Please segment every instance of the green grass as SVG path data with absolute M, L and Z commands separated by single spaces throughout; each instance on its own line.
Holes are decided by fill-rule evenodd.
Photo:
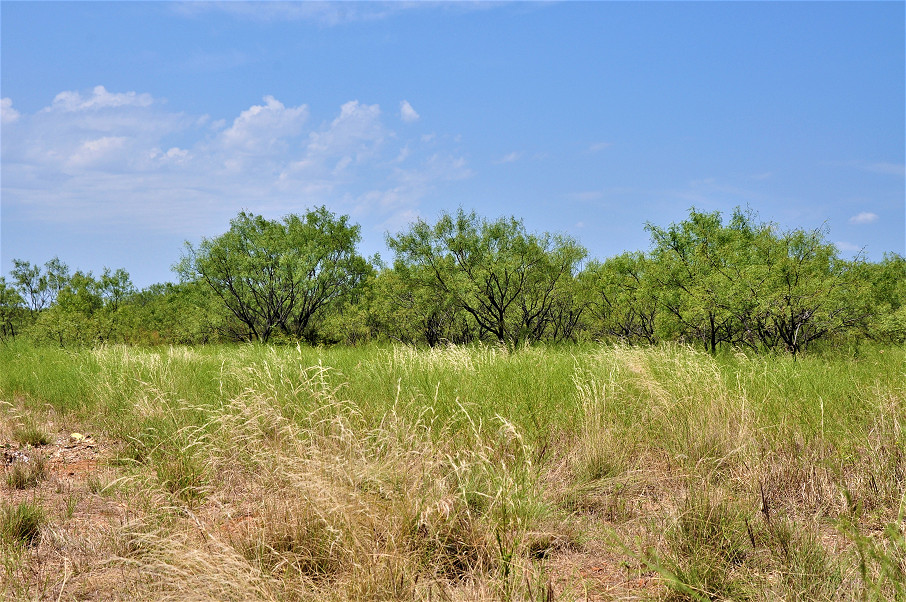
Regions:
M 195 591 L 216 599 L 547 599 L 561 591 L 583 592 L 579 569 L 551 576 L 552 558 L 590 556 L 602 545 L 656 584 L 649 595 L 669 599 L 773 599 L 896 598 L 904 557 L 900 509 L 906 489 L 906 349 L 862 346 L 858 354 L 782 355 L 707 354 L 677 345 L 649 348 L 591 345 L 507 349 L 483 346 L 419 350 L 403 347 L 328 348 L 255 346 L 139 349 L 117 346 L 66 352 L 12 343 L 0 345 L 0 394 L 36 414 L 45 403 L 116 441 L 116 465 L 124 474 L 112 495 L 142 516 L 139 523 L 123 525 L 119 536 L 142 554 L 103 559 L 136 573 L 127 581 L 139 597 L 178 597 L 179 591 Z
M 12 543 L 27 546 L 37 545 L 43 527 L 47 521 L 46 513 L 41 506 L 31 502 L 21 502 L 17 505 L 8 505 L 4 504 L 0 513 L 0 534 L 7 544 Z
M 46 445 L 52 441 L 52 437 L 44 428 L 32 421 L 27 421 L 26 424 L 17 426 L 13 431 L 13 440 L 23 445 L 42 446 Z

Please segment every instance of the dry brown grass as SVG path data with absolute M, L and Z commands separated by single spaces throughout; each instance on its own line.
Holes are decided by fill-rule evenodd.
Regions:
M 861 401 L 874 407 L 858 433 L 839 428 L 847 416 L 820 413 L 820 428 L 808 432 L 785 410 L 769 410 L 777 391 L 756 380 L 773 366 L 737 357 L 731 377 L 716 359 L 682 348 L 643 350 L 617 347 L 577 355 L 568 378 L 574 412 L 545 436 L 530 438 L 527 424 L 458 400 L 407 394 L 400 376 L 391 400 L 352 399 L 347 377 L 322 363 L 304 365 L 271 351 L 253 361 L 224 358 L 220 378 L 243 384 L 212 403 L 176 394 L 165 379 L 180 378 L 178 362 L 196 365 L 199 355 L 174 351 L 163 358 L 134 350 L 109 350 L 142 374 L 136 403 L 125 412 L 87 426 L 20 401 L 6 407 L 0 427 L 6 451 L 35 453 L 13 439 L 14 427 L 31 411 L 54 439 L 44 450 L 47 478 L 26 490 L 9 490 L 12 504 L 28 499 L 48 513 L 36 546 L 6 545 L 0 595 L 13 599 L 248 600 L 493 600 L 898 599 L 906 569 L 902 506 L 906 489 L 904 379 L 878 380 Z M 398 349 L 378 357 L 414 378 L 450 363 L 457 378 L 480 379 L 487 367 L 519 361 L 537 371 L 542 354 L 532 349 L 528 359 L 499 350 L 436 350 L 426 354 Z M 78 428 L 94 433 L 90 443 L 71 441 L 66 432 Z M 102 396 L 118 396 L 109 373 L 99 383 Z

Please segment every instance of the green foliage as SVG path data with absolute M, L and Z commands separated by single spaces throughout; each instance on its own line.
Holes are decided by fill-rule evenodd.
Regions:
M 125 270 L 104 268 L 100 276 L 70 269 L 57 257 L 39 266 L 16 258 L 9 279 L 0 277 L 0 341 L 21 335 L 41 344 L 71 347 L 111 344 L 202 344 L 237 340 L 279 343 L 303 340 L 313 344 L 361 344 L 368 341 L 393 341 L 419 346 L 497 342 L 511 349 L 544 341 L 618 340 L 633 345 L 674 341 L 702 346 L 713 354 L 728 349 L 799 354 L 814 347 L 855 349 L 867 339 L 885 343 L 906 343 L 906 258 L 891 253 L 878 263 L 842 260 L 822 229 L 782 231 L 738 207 L 726 221 L 719 212 L 705 213 L 690 208 L 688 218 L 664 227 L 650 224 L 651 252 L 631 252 L 589 263 L 580 271 L 586 252 L 575 240 L 564 236 L 528 233 L 516 217 L 488 220 L 470 212 L 444 213 L 434 225 L 418 220 L 408 230 L 386 239 L 396 258 L 391 268 L 374 256 L 372 265 L 358 254 L 359 226 L 322 208 L 272 221 L 245 211 L 232 220 L 229 232 L 187 249 L 176 269 L 183 282 L 156 284 L 137 292 Z
M 460 209 L 456 215 L 444 214 L 433 227 L 420 219 L 406 232 L 386 240 L 397 256 L 394 268 L 405 285 L 436 301 L 421 309 L 422 320 L 426 321 L 446 304 L 466 312 L 474 322 L 480 335 L 486 333 L 499 342 L 515 347 L 518 343 L 540 341 L 550 331 L 557 315 L 557 306 L 566 291 L 563 283 L 573 278 L 586 252 L 578 243 L 567 237 L 547 234 L 537 235 L 527 233 L 521 221 L 511 218 L 491 222 Z
M 32 265 L 30 262 L 18 259 L 13 259 L 14 267 L 11 274 L 20 294 L 32 311 L 36 312 L 48 307 L 56 300 L 56 296 L 69 280 L 69 267 L 58 258 L 55 257 L 45 263 L 43 271 L 39 265 Z
M 218 332 L 224 330 L 229 317 L 219 298 L 204 283 L 189 282 L 180 284 L 156 284 L 129 296 L 117 309 L 117 326 L 124 342 L 136 344 L 203 344 L 219 340 Z
M 384 338 L 408 344 L 423 344 L 433 347 L 438 345 L 467 343 L 476 336 L 476 332 L 465 311 L 454 303 L 449 295 L 441 295 L 428 286 L 416 286 L 413 282 L 427 282 L 431 280 L 424 274 L 417 276 L 421 268 L 413 265 L 403 270 L 383 269 L 372 282 L 368 300 L 371 322 L 376 333 Z
M 657 291 L 654 280 L 650 274 L 653 264 L 642 252 L 622 254 L 602 262 L 592 261 L 579 276 L 585 288 L 592 321 L 589 327 L 596 336 L 611 336 L 632 344 L 643 342 L 652 343 L 657 342 L 656 320 L 658 312 Z
M 880 263 L 862 263 L 855 267 L 858 272 L 857 276 L 870 287 L 871 318 L 867 322 L 865 331 L 868 336 L 887 342 L 902 343 L 906 342 L 906 258 L 896 254 L 887 254 Z
M 278 222 L 243 212 L 233 219 L 228 232 L 214 239 L 204 239 L 197 250 L 187 243 L 186 254 L 177 269 L 185 281 L 199 280 L 207 284 L 222 301 L 237 322 L 231 331 L 240 338 L 265 342 L 277 331 L 287 335 L 315 340 L 316 336 L 313 320 L 321 311 L 357 289 L 372 268 L 354 249 L 359 239 L 359 227 L 348 223 L 348 216 L 337 217 L 322 207 L 301 215 L 290 214 Z
M 48 268 L 48 274 L 39 277 L 39 289 L 49 296 L 52 289 L 53 303 L 46 307 L 41 306 L 42 301 L 33 301 L 33 321 L 24 332 L 38 342 L 55 344 L 62 347 L 86 345 L 127 340 L 124 330 L 125 322 L 120 312 L 126 299 L 135 293 L 127 271 L 121 269 L 111 272 L 110 268 L 105 268 L 101 278 L 97 279 L 89 272 L 77 271 L 70 276 L 64 263 L 62 267 Z M 53 269 L 66 274 L 65 278 L 53 275 Z M 31 268 L 28 274 L 35 276 L 37 268 Z M 24 290 L 32 290 L 32 285 L 19 287 Z M 27 264 L 21 261 L 21 272 Z M 33 297 L 38 293 L 32 292 Z
M 111 272 L 111 269 L 105 267 L 100 279 L 97 284 L 97 291 L 102 298 L 104 307 L 105 307 L 116 313 L 122 303 L 136 292 L 129 275 L 125 269 L 120 268 Z
M 80 408 L 90 408 L 95 399 L 92 393 L 98 365 L 89 353 L 80 354 L 54 346 L 38 346 L 24 337 L 17 338 L 0 344 L 0 394 L 4 400 L 22 397 L 25 404 L 44 410 L 47 405 L 62 413 L 72 412 Z
M 681 338 L 702 342 L 713 354 L 720 343 L 739 343 L 752 313 L 751 295 L 740 295 L 740 290 L 750 283 L 757 285 L 759 275 L 753 274 L 748 278 L 750 267 L 758 261 L 752 261 L 756 240 L 770 235 L 770 226 L 756 226 L 751 217 L 737 210 L 728 226 L 724 226 L 719 212 L 704 214 L 691 209 L 689 219 L 671 225 L 666 229 L 650 224 L 646 227 L 651 234 L 653 246 L 651 278 L 660 290 L 657 299 L 662 309 L 666 330 Z
M 0 276 L 0 340 L 6 339 L 14 336 L 20 331 L 25 318 L 27 314 L 24 301 L 18 291 L 12 285 L 8 284 L 5 277 Z
M 854 327 L 871 312 L 865 304 L 866 286 L 856 276 L 851 264 L 838 259 L 835 247 L 824 241 L 821 233 L 796 230 L 785 234 L 773 245 L 762 270 L 765 292 L 758 290 L 770 321 L 761 339 L 763 343 L 777 342 L 790 352 L 797 353 L 806 349 L 810 342 L 836 334 L 841 334 Z
M 699 341 L 713 353 L 723 344 L 769 349 L 782 348 L 794 354 L 803 351 L 815 340 L 844 333 L 870 314 L 866 301 L 866 287 L 851 264 L 840 260 L 833 245 L 825 241 L 823 232 L 819 230 L 809 232 L 799 229 L 778 234 L 775 225 L 756 222 L 753 215 L 736 209 L 728 225 L 724 226 L 719 212 L 704 214 L 691 209 L 689 219 L 665 229 L 649 224 L 653 244 L 651 277 L 658 288 L 657 304 L 662 308 L 660 326 L 664 331 L 682 339 Z

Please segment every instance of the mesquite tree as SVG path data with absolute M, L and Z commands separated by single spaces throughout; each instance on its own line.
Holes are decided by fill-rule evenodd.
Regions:
M 473 319 L 479 331 L 504 344 L 515 346 L 521 342 L 539 341 L 549 332 L 560 315 L 558 308 L 570 289 L 563 284 L 572 279 L 587 251 L 571 238 L 547 234 L 537 235 L 527 233 L 522 222 L 514 218 L 489 221 L 460 209 L 455 216 L 444 213 L 434 226 L 419 219 L 407 232 L 388 238 L 388 245 L 396 254 L 395 270 L 408 285 L 432 291 L 436 298 L 448 299 Z
M 186 280 L 197 279 L 209 285 L 244 329 L 234 334 L 244 338 L 266 342 L 276 331 L 295 337 L 313 338 L 312 321 L 319 311 L 357 288 L 372 268 L 356 251 L 360 226 L 350 224 L 347 216 L 337 217 L 322 206 L 302 216 L 291 214 L 278 221 L 243 212 L 233 219 L 229 231 L 214 239 L 203 239 L 197 250 L 187 243 L 185 255 L 176 269 Z

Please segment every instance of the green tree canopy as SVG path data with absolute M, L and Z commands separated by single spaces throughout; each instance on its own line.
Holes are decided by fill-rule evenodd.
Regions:
M 589 298 L 588 305 L 591 311 L 593 334 L 616 337 L 629 343 L 645 342 L 656 343 L 657 289 L 649 273 L 652 264 L 643 252 L 633 252 L 612 257 L 603 262 L 591 261 L 579 277 Z
M 822 230 L 807 231 L 799 229 L 779 233 L 774 224 L 757 222 L 753 214 L 736 210 L 726 226 L 719 212 L 701 213 L 692 208 L 688 219 L 665 228 L 648 225 L 654 247 L 649 264 L 652 268 L 649 273 L 658 287 L 657 302 L 663 309 L 661 321 L 680 336 L 699 340 L 713 352 L 722 343 L 767 348 L 782 347 L 793 353 L 801 352 L 811 341 L 844 331 L 855 325 L 868 314 L 865 283 L 860 281 L 852 265 L 840 259 L 834 246 L 826 241 Z
M 16 335 L 23 312 L 27 311 L 23 300 L 16 288 L 8 284 L 5 277 L 0 276 L 0 339 L 11 337 Z
M 536 235 L 527 233 L 522 222 L 512 217 L 489 221 L 460 209 L 455 216 L 444 213 L 434 226 L 419 219 L 406 233 L 388 237 L 388 245 L 396 254 L 395 269 L 407 286 L 429 289 L 439 299 L 446 299 L 469 314 L 480 330 L 509 345 L 540 340 L 558 315 L 555 309 L 565 281 L 572 279 L 587 251 L 571 238 L 548 234 Z
M 292 214 L 279 221 L 244 212 L 232 220 L 230 230 L 219 237 L 203 240 L 197 249 L 186 243 L 186 253 L 176 270 L 187 280 L 199 279 L 210 286 L 243 328 L 237 336 L 266 342 L 276 330 L 290 336 L 313 338 L 312 319 L 321 309 L 355 289 L 372 270 L 368 262 L 356 253 L 356 245 L 359 240 L 359 226 L 350 224 L 347 216 L 337 217 L 321 206 L 301 216 Z
M 13 280 L 20 295 L 25 301 L 28 308 L 34 312 L 47 308 L 55 302 L 57 295 L 66 285 L 70 278 L 68 266 L 57 257 L 55 257 L 45 263 L 43 271 L 39 265 L 18 259 L 13 259 L 14 267 L 11 273 Z

